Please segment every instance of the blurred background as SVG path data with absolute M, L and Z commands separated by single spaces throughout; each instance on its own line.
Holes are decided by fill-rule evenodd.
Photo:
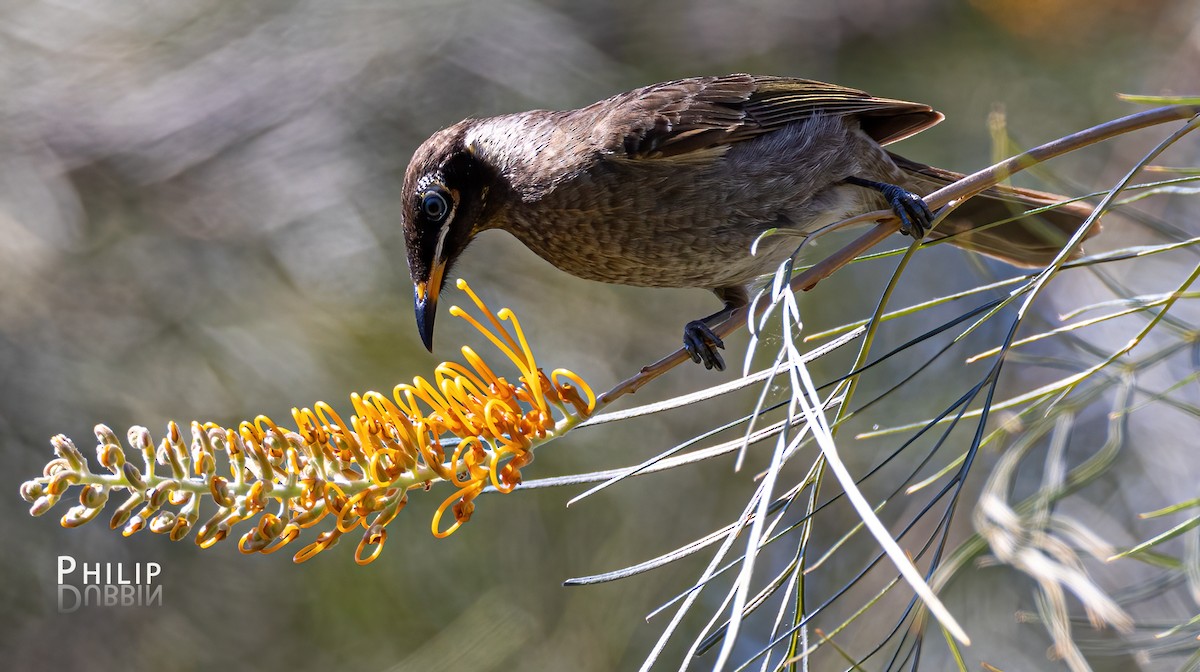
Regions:
M 241 556 L 233 539 L 206 550 L 144 532 L 126 540 L 101 521 L 72 531 L 57 526 L 66 505 L 32 519 L 17 489 L 52 457 L 48 437 L 64 432 L 90 456 L 93 424 L 144 425 L 159 436 L 168 419 L 234 422 L 262 413 L 280 420 L 321 398 L 345 412 L 350 392 L 389 389 L 456 355 L 457 344 L 487 345 L 443 309 L 434 356 L 417 339 L 398 213 L 400 181 L 412 150 L 433 131 L 469 116 L 580 106 L 636 86 L 686 76 L 744 71 L 821 79 L 932 105 L 949 117 L 942 125 L 893 149 L 917 160 L 968 172 L 992 162 L 987 116 L 1002 107 L 1014 139 L 1027 147 L 1135 110 L 1114 93 L 1200 93 L 1200 4 L 1193 0 L 1001 0 L 621 1 L 563 0 L 380 0 L 134 3 L 115 0 L 0 0 L 0 454 L 6 464 L 0 482 L 0 650 L 10 669 L 127 669 L 589 670 L 636 669 L 666 622 L 642 617 L 698 577 L 705 558 L 597 588 L 563 588 L 562 580 L 637 563 L 730 522 L 742 507 L 762 461 L 734 474 L 731 458 L 629 482 L 565 510 L 572 488 L 482 497 L 472 522 L 445 541 L 430 536 L 429 518 L 442 496 L 414 494 L 375 564 L 358 568 L 346 543 L 300 566 L 288 554 Z M 455 272 L 493 305 L 516 310 L 544 367 L 571 367 L 600 392 L 675 348 L 682 324 L 717 308 L 707 292 L 612 287 L 566 277 L 498 231 L 476 241 Z M 540 452 L 526 479 L 635 464 L 750 408 L 750 395 L 664 416 L 580 431 Z M 956 583 L 948 598 L 978 642 L 968 653 L 1006 669 L 1062 669 L 1045 655 L 1051 641 L 1039 625 L 1018 624 L 1013 613 L 1031 607 L 1033 583 L 1015 574 L 982 569 Z M 1195 496 L 1197 417 L 1179 413 L 1138 426 L 1153 454 L 1133 452 L 1126 474 L 1085 511 L 1121 531 L 1135 514 Z M 54 601 L 58 555 L 91 562 L 159 562 L 164 606 L 56 612 Z M 887 262 L 840 273 L 800 299 L 806 322 L 816 330 L 867 316 L 893 266 Z M 919 255 L 896 300 L 898 306 L 1012 271 L 943 246 Z M 1052 167 L 1081 193 L 1107 188 L 1167 132 L 1160 129 L 1072 155 Z M 622 405 L 679 395 L 732 377 L 683 366 Z M 924 408 L 922 392 L 877 407 L 874 423 L 917 421 L 944 402 L 952 384 Z M 1148 606 L 1144 618 L 1170 624 L 1197 611 L 1182 588 Z M 1099 655 L 1096 669 L 1175 669 L 1153 654 Z M 1139 229 L 1111 223 L 1094 250 L 1138 243 Z M 1092 290 L 1063 281 L 1046 303 L 1050 315 Z M 1172 201 L 1156 199 L 1144 207 L 1198 231 Z M 732 337 L 727 356 L 737 370 L 748 339 Z M 888 364 L 872 380 L 881 386 L 907 371 Z M 961 367 L 961 357 L 935 369 L 945 385 Z M 669 647 L 666 667 L 677 666 L 686 639 Z M 1014 364 L 1009 387 L 1021 390 L 1024 373 Z M 848 359 L 815 368 L 828 379 Z M 448 288 L 445 306 L 466 299 Z M 954 522 L 969 533 L 969 511 Z M 945 669 L 931 651 L 927 669 Z

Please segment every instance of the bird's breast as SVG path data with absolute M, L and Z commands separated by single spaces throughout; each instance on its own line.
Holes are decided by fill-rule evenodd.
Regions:
M 759 275 L 769 272 L 800 242 L 794 236 L 769 239 L 755 256 L 749 251 L 762 232 L 772 228 L 793 228 L 797 209 L 783 203 L 744 202 L 737 186 L 719 184 L 707 173 L 681 174 L 674 170 L 668 175 L 640 168 L 622 176 L 584 174 L 534 202 L 517 204 L 510 209 L 505 227 L 534 252 L 562 270 L 582 278 L 611 283 L 645 286 L 714 288 L 746 284 Z M 810 221 L 814 218 L 801 213 L 802 220 Z

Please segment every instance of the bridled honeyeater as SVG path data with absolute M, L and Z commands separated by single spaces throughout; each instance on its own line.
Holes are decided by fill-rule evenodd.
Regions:
M 683 343 L 693 359 L 709 368 L 725 368 L 717 349 L 724 346 L 710 328 L 748 305 L 750 284 L 772 271 L 798 247 L 795 236 L 766 236 L 751 255 L 751 245 L 769 229 L 802 234 L 866 211 L 889 207 L 901 218 L 901 232 L 922 239 L 933 218 L 921 197 L 963 176 L 902 158 L 881 147 L 936 125 L 944 117 L 928 105 L 876 97 L 858 90 L 810 80 L 739 74 L 670 81 L 633 90 L 573 111 L 542 110 L 464 121 L 435 133 L 416 150 L 404 178 L 402 220 L 414 290 L 417 325 L 424 344 L 431 350 L 437 300 L 448 270 L 477 233 L 503 228 L 557 268 L 582 278 L 626 285 L 711 289 L 724 303 L 723 310 L 685 325 Z M 1049 263 L 1092 210 L 1087 205 L 1069 204 L 1042 214 L 978 231 L 972 229 L 1063 199 L 1053 194 L 996 186 L 965 202 L 930 234 L 936 238 L 958 233 L 952 243 L 1022 267 Z

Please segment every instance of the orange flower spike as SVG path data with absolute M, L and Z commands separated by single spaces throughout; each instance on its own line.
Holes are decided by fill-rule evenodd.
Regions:
M 146 474 L 129 464 L 113 431 L 98 428 L 98 460 L 114 475 L 92 476 L 85 459 L 55 444 L 59 459 L 51 460 L 41 477 L 22 486 L 22 495 L 34 504 L 35 515 L 49 508 L 71 487 L 81 487 L 80 505 L 63 518 L 72 524 L 86 523 L 86 510 L 100 511 L 107 488 L 134 490 L 110 522 L 126 536 L 146 527 L 179 540 L 195 528 L 196 543 L 206 548 L 228 537 L 239 522 L 261 516 L 238 541 L 239 551 L 271 553 L 299 538 L 300 532 L 333 514 L 334 524 L 293 556 L 300 563 L 335 545 L 343 533 L 360 526 L 366 530 L 354 555 L 361 565 L 378 558 L 387 536 L 386 527 L 406 505 L 408 488 L 432 489 L 438 480 L 446 480 L 458 490 L 440 504 L 430 526 L 435 536 L 446 537 L 472 518 L 476 499 L 488 484 L 509 493 L 521 482 L 523 468 L 532 463 L 534 445 L 572 427 L 595 410 L 596 396 L 578 376 L 562 368 L 547 376 L 538 366 L 520 323 L 508 308 L 495 313 L 460 281 L 484 316 L 477 320 L 454 307 L 451 312 L 465 318 L 513 362 L 519 371 L 516 386 L 500 376 L 470 347 L 461 348 L 466 364 L 447 362 L 436 367 L 432 381 L 415 377 L 412 385 L 397 385 L 390 398 L 373 391 L 351 396 L 352 414 L 347 421 L 325 402 L 291 410 L 296 429 L 282 428 L 264 415 L 230 428 L 192 422 L 191 444 L 185 444 L 177 424 L 171 423 L 157 450 L 147 431 L 136 428 L 129 433 L 129 445 L 142 451 Z M 220 509 L 204 525 L 196 525 L 202 496 L 210 496 Z M 171 475 L 154 473 L 152 462 L 170 467 Z M 440 520 L 450 510 L 455 520 L 441 531 Z M 459 438 L 452 446 L 444 444 L 450 433 Z M 201 482 L 207 493 L 191 491 Z M 216 476 L 228 466 L 230 477 Z M 115 476 L 121 485 L 105 485 Z M 279 511 L 265 512 L 276 501 Z M 551 406 L 562 412 L 557 422 Z

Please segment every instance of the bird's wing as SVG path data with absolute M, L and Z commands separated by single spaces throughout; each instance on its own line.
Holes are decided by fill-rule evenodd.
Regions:
M 896 141 L 936 124 L 944 117 L 927 105 L 872 96 L 863 91 L 811 80 L 739 74 L 721 77 L 692 78 L 658 84 L 622 94 L 578 111 L 580 122 L 591 125 L 593 140 L 603 153 L 628 158 L 668 158 L 739 142 L 817 116 L 857 116 L 865 132 L 882 144 Z

